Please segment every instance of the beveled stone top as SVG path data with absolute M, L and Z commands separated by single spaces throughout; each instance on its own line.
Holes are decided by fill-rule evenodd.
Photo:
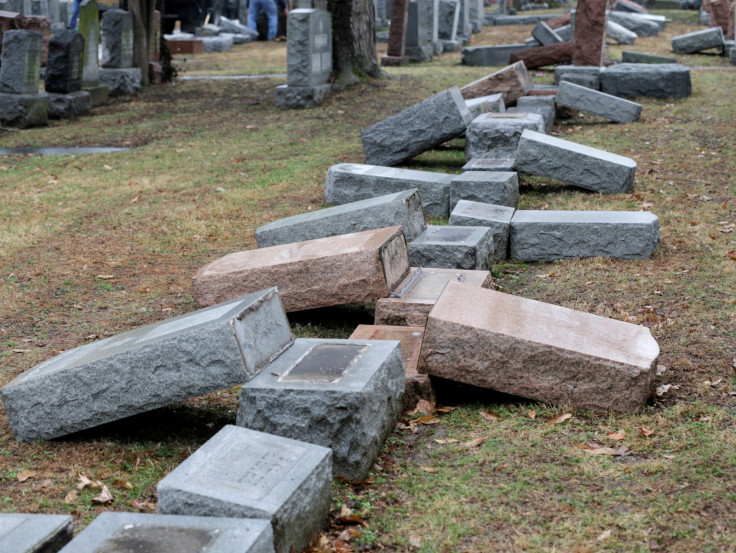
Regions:
M 413 303 L 434 303 L 439 297 L 447 282 L 462 282 L 470 285 L 482 287 L 490 280 L 490 271 L 434 268 L 412 268 L 409 274 L 392 292 L 391 298 Z

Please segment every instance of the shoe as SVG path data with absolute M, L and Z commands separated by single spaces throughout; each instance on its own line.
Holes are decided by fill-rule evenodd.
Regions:
M 280 36 L 275 38 L 274 40 L 278 42 L 284 42 L 287 40 L 286 36 L 282 35 Z

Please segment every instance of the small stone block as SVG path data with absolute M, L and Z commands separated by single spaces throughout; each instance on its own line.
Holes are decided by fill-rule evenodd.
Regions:
M 57 551 L 73 538 L 72 516 L 67 515 L 55 515 L 15 513 L 0 513 L 0 550 L 4 553 L 53 553 Z
M 659 348 L 648 328 L 491 290 L 486 290 L 449 282 L 428 318 L 422 349 L 420 371 L 431 375 L 549 403 L 604 412 L 637 413 L 645 404 L 654 384 Z
M 405 370 L 398 342 L 321 339 L 297 339 L 292 346 L 271 363 L 258 377 L 242 387 L 236 424 L 247 428 L 323 446 L 332 449 L 333 475 L 353 481 L 362 481 L 372 466 L 385 440 L 393 429 L 401 412 L 405 383 Z
M 375 317 L 375 325 L 419 326 L 424 327 L 427 316 L 448 281 L 456 281 L 482 287 L 492 287 L 492 279 L 489 271 L 431 268 L 412 268 L 410 274 L 399 284 L 390 297 L 378 300 L 376 304 Z
M 462 172 L 473 171 L 501 171 L 506 172 L 515 170 L 515 158 L 473 158 L 464 165 L 461 169 Z
M 396 193 L 358 201 L 289 217 L 271 222 L 256 229 L 256 240 L 259 248 L 309 240 L 392 226 L 401 226 L 408 241 L 412 240 L 426 229 L 426 225 L 420 197 L 416 188 Z
M 543 132 L 549 134 L 553 130 L 556 114 L 556 110 L 553 99 L 549 98 L 552 102 L 531 104 L 520 106 L 519 102 L 524 99 L 533 97 L 525 96 L 517 100 L 517 106 L 509 108 L 506 112 L 511 114 L 522 113 L 536 114 L 542 117 L 544 125 L 543 126 Z
M 425 214 L 446 217 L 449 213 L 449 188 L 453 175 L 441 173 L 359 164 L 335 164 L 328 169 L 325 187 L 325 199 L 328 203 L 340 205 L 356 201 L 399 192 L 414 188 L 418 189 Z
M 83 90 L 89 93 L 89 101 L 90 107 L 95 107 L 99 106 L 103 104 L 108 100 L 109 96 L 109 87 L 102 85 L 97 85 L 93 86 L 84 86 Z M 99 72 L 98 77 L 99 79 Z
M 519 210 L 512 216 L 509 253 L 510 258 L 525 261 L 549 261 L 599 256 L 614 259 L 649 259 L 658 247 L 660 238 L 658 217 L 648 212 Z
M 487 171 L 468 171 L 454 178 L 451 184 L 450 203 L 452 209 L 461 200 L 466 200 L 516 208 L 519 200 L 519 184 L 517 172 Z
M 641 117 L 642 105 L 637 103 L 571 83 L 567 81 L 561 81 L 556 98 L 557 104 L 580 111 L 596 115 L 617 123 L 625 123 L 637 121 Z
M 449 225 L 456 226 L 475 226 L 491 228 L 494 236 L 494 261 L 508 258 L 508 239 L 510 231 L 510 224 L 515 208 L 465 200 L 459 200 L 455 206 L 450 216 Z
M 275 553 L 286 553 L 305 550 L 311 539 L 322 529 L 329 511 L 332 474 L 332 452 L 327 448 L 228 424 L 162 480 L 158 484 L 158 513 L 195 516 L 267 519 L 271 521 Z
M 664 98 L 681 98 L 688 97 L 692 91 L 690 68 L 680 64 L 666 64 L 620 63 L 602 69 L 600 74 L 601 84 L 601 91 L 617 96 L 627 98 L 645 97 Z
M 542 45 L 549 45 L 563 42 L 563 38 L 558 35 L 556 31 L 552 29 L 544 22 L 540 20 L 531 32 L 532 37 L 538 41 Z
M 89 100 L 89 92 L 80 90 L 66 94 L 59 94 L 49 93 L 48 117 L 54 119 L 66 119 L 88 114 L 90 109 Z
M 471 120 L 471 116 L 458 87 L 453 87 L 438 94 L 381 121 L 361 131 L 361 137 L 366 163 L 377 165 L 390 166 L 403 162 L 462 134 Z
M 331 90 L 331 84 L 327 84 L 316 86 L 300 86 L 280 85 L 276 87 L 275 101 L 278 109 L 299 109 L 313 107 L 321 103 Z
M 723 47 L 724 37 L 721 27 L 713 27 L 708 29 L 698 31 L 678 36 L 672 38 L 671 43 L 673 52 L 677 54 L 692 54 L 713 48 L 717 48 L 721 49 Z
M 429 225 L 425 232 L 409 245 L 409 254 L 413 263 L 422 267 L 435 268 L 481 270 L 490 270 L 494 253 L 494 243 L 492 229 L 485 227 L 469 227 L 433 226 Z
M 273 531 L 269 520 L 261 518 L 225 518 L 213 516 L 184 516 L 153 514 L 113 512 L 103 512 L 70 543 L 63 549 L 62 553 L 157 553 L 161 552 L 180 553 L 274 553 Z
M 511 105 L 520 97 L 525 95 L 532 88 L 533 84 L 530 76 L 523 62 L 517 62 L 511 65 L 468 84 L 463 87 L 461 91 L 463 98 L 468 99 L 498 93 L 502 93 L 506 105 Z
M 606 37 L 618 44 L 623 44 L 630 45 L 635 43 L 637 36 L 634 32 L 629 30 L 623 26 L 611 20 L 606 20 Z
M 641 14 L 626 13 L 616 10 L 609 12 L 608 19 L 624 27 L 638 36 L 643 37 L 656 37 L 662 28 L 658 22 L 647 19 Z
M 401 226 L 383 229 L 373 230 L 229 254 L 201 268 L 193 279 L 193 292 L 199 305 L 209 305 L 269 286 L 277 286 L 286 312 L 371 300 L 387 296 L 410 270 L 406 242 Z
M 246 382 L 265 366 L 275 354 L 291 343 L 292 335 L 276 290 L 271 288 L 222 304 L 183 315 L 69 350 L 23 373 L 1 389 L 0 394 L 16 438 L 22 441 L 50 439 L 181 401 L 193 397 Z
M 637 163 L 632 159 L 598 149 L 582 145 L 566 140 L 526 130 L 520 138 L 516 161 L 517 169 L 521 172 L 556 179 L 571 185 L 601 193 L 627 193 L 633 184 Z
M 507 111 L 503 113 L 492 113 L 484 114 L 472 120 L 467 129 L 466 134 L 465 153 L 467 161 L 474 158 L 506 158 L 515 156 L 519 141 L 522 134 L 525 130 L 532 130 L 541 133 L 545 133 L 545 122 L 542 116 L 536 113 L 522 112 L 511 112 Z

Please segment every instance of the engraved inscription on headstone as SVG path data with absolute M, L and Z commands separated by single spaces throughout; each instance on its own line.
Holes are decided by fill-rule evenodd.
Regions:
M 369 346 L 340 344 L 321 344 L 313 347 L 278 379 L 284 381 L 301 381 L 333 383 L 339 381 L 356 362 Z
M 218 538 L 219 530 L 196 528 L 157 526 L 146 526 L 131 524 L 126 524 L 120 528 L 105 541 L 94 553 L 206 553 Z

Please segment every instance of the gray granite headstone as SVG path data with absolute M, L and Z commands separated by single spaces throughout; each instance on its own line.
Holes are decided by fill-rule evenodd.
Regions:
M 508 255 L 508 240 L 510 229 L 510 224 L 515 208 L 465 200 L 460 200 L 455 206 L 450 216 L 449 225 L 454 226 L 490 227 L 493 233 L 494 247 L 494 261 L 505 259 Z
M 618 123 L 624 123 L 636 121 L 640 118 L 642 109 L 640 104 L 566 81 L 561 81 L 555 100 L 557 104 L 580 111 L 593 114 Z
M 83 59 L 83 87 L 96 87 L 99 83 L 99 62 L 98 58 L 99 36 L 99 10 L 96 0 L 81 0 L 79 11 L 79 19 L 78 23 L 80 32 L 85 41 L 85 47 Z
M 515 171 L 515 158 L 473 158 L 466 163 L 461 169 L 462 172 L 473 171 L 506 171 L 510 172 Z
M 21 30 L 10 30 L 2 33 L 2 53 L 0 57 L 0 93 L 19 94 L 35 94 L 39 92 L 39 82 L 42 46 L 43 46 L 43 36 L 40 32 Z
M 158 513 L 218 517 L 270 519 L 273 529 L 275 553 L 287 553 L 304 550 L 312 538 L 321 530 L 329 512 L 332 475 L 332 452 L 328 448 L 235 426 L 227 425 L 196 451 L 158 484 Z
M 433 53 L 433 46 L 429 40 L 429 14 L 427 2 L 424 0 L 419 0 L 414 2 L 409 2 L 405 38 L 405 51 L 410 61 L 421 62 L 430 61 Z
M 634 32 L 629 30 L 623 26 L 610 20 L 606 20 L 606 38 L 610 39 L 618 44 L 623 44 L 630 45 L 635 43 L 637 36 Z
M 479 270 L 490 270 L 494 254 L 494 239 L 493 232 L 489 227 L 451 226 L 428 226 L 426 231 L 409 245 L 409 253 L 413 263 L 420 267 Z
M 134 36 L 133 26 L 134 22 L 132 13 L 124 10 L 116 9 L 109 9 L 105 11 L 102 21 L 103 43 L 102 68 L 128 68 L 133 66 L 133 54 Z
M 292 336 L 277 290 L 272 288 L 69 350 L 23 373 L 0 390 L 0 394 L 16 438 L 23 441 L 50 439 L 181 401 L 185 399 L 246 382 L 267 364 L 273 356 L 291 343 Z
M 297 339 L 292 346 L 255 379 L 241 388 L 237 425 L 256 430 L 320 445 L 333 449 L 333 475 L 360 482 L 365 478 L 386 438 L 392 431 L 400 415 L 405 386 L 405 373 L 399 342 L 344 340 Z
M 724 36 L 721 27 L 713 27 L 711 28 L 673 37 L 671 43 L 673 52 L 677 54 L 692 54 L 697 52 L 714 48 L 723 49 Z
M 650 37 L 657 36 L 661 29 L 657 22 L 646 19 L 639 14 L 627 13 L 619 11 L 611 11 L 608 15 L 609 20 L 618 24 L 633 32 L 640 37 Z
M 472 120 L 467 129 L 465 151 L 467 160 L 480 157 L 490 157 L 495 158 L 514 157 L 522 132 L 527 129 L 545 133 L 545 121 L 541 115 L 528 112 L 512 113 L 508 111 L 501 113 L 492 113 L 484 114 Z
M 622 56 L 622 63 L 638 63 L 661 64 L 677 63 L 677 59 L 645 53 L 624 50 L 621 54 Z
M 455 41 L 457 37 L 457 33 L 460 7 L 460 0 L 440 0 L 439 4 L 438 25 L 438 35 L 441 40 Z
M 505 112 L 506 109 L 502 93 L 498 93 L 465 100 L 466 104 L 470 112 L 473 119 L 485 113 L 497 112 L 498 113 Z
M 690 68 L 684 65 L 675 63 L 669 64 L 622 63 L 601 69 L 600 75 L 601 91 L 617 96 L 627 98 L 645 97 L 662 98 L 682 98 L 687 97 L 692 93 L 691 73 Z
M 519 200 L 519 184 L 517 172 L 487 171 L 467 171 L 453 178 L 450 190 L 450 208 L 453 209 L 460 200 L 467 200 L 516 208 Z
M 63 549 L 62 553 L 274 553 L 272 526 L 268 520 L 255 518 L 225 518 L 214 516 L 190 516 L 113 512 L 102 512 L 70 543 Z
M 45 79 L 45 91 L 54 93 L 65 94 L 81 90 L 82 86 L 82 61 L 84 49 L 84 40 L 79 33 L 69 30 L 65 30 L 54 35 L 49 42 L 48 58 Z
M 534 38 L 542 45 L 547 46 L 563 42 L 563 39 L 552 29 L 544 22 L 540 21 L 534 28 L 531 33 Z
M 68 515 L 56 515 L 13 513 L 0 513 L 0 552 L 5 553 L 53 553 L 57 551 L 73 537 L 72 517 Z
M 578 75 L 580 74 L 592 77 L 594 78 L 596 84 L 594 88 L 599 88 L 599 79 L 601 68 L 597 66 L 586 66 L 564 65 L 559 65 L 555 68 L 554 75 L 554 85 L 558 86 L 561 81 L 570 75 Z
M 525 43 L 520 43 L 516 44 L 507 44 L 488 46 L 463 47 L 461 60 L 463 65 L 474 66 L 505 66 L 509 64 L 511 54 L 528 49 L 530 46 Z
M 326 84 L 332 71 L 332 49 L 331 18 L 330 13 L 325 10 L 313 10 L 297 9 L 289 12 L 288 17 L 287 50 L 287 86 L 316 86 Z

